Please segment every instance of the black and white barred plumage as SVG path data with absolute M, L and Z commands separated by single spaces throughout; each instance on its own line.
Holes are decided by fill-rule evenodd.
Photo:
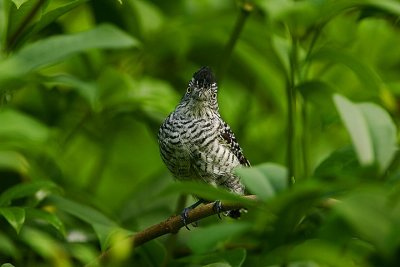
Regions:
M 161 126 L 158 134 L 158 138 L 161 156 L 164 162 L 173 175 L 180 180 L 201 180 L 207 183 L 226 188 L 232 192 L 239 194 L 244 194 L 244 186 L 240 181 L 238 176 L 234 175 L 233 169 L 239 166 L 250 166 L 249 162 L 244 156 L 242 150 L 228 124 L 223 121 L 219 113 L 219 109 L 217 99 L 217 85 L 214 76 L 209 67 L 203 67 L 194 74 L 188 86 L 187 91 L 176 108 L 165 120 Z

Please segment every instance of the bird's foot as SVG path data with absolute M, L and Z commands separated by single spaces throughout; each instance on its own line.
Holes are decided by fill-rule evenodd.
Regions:
M 188 214 L 191 209 L 190 207 L 186 207 L 188 208 L 184 208 L 181 214 L 181 217 L 184 225 L 189 231 L 190 229 L 187 224 L 188 216 Z
M 221 201 L 217 200 L 218 201 L 215 201 L 213 205 L 213 209 L 217 214 L 220 220 L 221 219 L 222 219 L 220 214 L 222 209 L 222 205 Z
M 204 202 L 204 200 L 200 200 L 198 201 L 192 205 L 186 208 L 184 208 L 181 214 L 182 221 L 185 227 L 189 230 L 191 230 L 190 229 L 187 224 L 189 218 L 188 216 L 189 212 L 195 208 L 199 205 Z M 195 227 L 199 226 L 198 225 L 198 224 L 199 223 L 195 222 L 191 224 Z

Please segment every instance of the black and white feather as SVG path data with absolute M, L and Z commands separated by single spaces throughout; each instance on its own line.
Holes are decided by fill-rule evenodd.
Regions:
M 219 113 L 217 94 L 218 88 L 214 75 L 209 67 L 202 67 L 199 71 L 195 72 L 188 86 L 187 91 L 176 108 L 165 120 L 161 126 L 158 135 L 159 146 L 162 159 L 175 178 L 181 180 L 201 180 L 207 183 L 226 188 L 232 192 L 239 194 L 244 194 L 245 189 L 238 176 L 234 174 L 234 168 L 241 166 L 250 166 L 249 161 L 245 157 L 241 148 L 228 124 L 223 121 Z

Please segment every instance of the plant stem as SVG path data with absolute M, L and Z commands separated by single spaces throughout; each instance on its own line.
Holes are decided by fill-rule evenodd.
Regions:
M 29 23 L 35 16 L 40 9 L 40 8 L 45 2 L 45 0 L 38 0 L 38 2 L 33 7 L 30 12 L 29 12 L 21 23 L 9 39 L 6 46 L 7 50 L 11 50 L 16 44 L 19 38 L 29 24 Z
M 296 160 L 295 142 L 296 134 L 295 116 L 296 106 L 296 99 L 295 84 L 297 64 L 297 39 L 292 35 L 292 49 L 290 55 L 290 71 L 288 79 L 286 88 L 287 98 L 288 115 L 287 145 L 287 158 L 288 174 L 288 178 L 289 188 L 294 182 L 295 176 Z
M 246 21 L 249 15 L 252 11 L 254 9 L 254 5 L 251 3 L 245 1 L 241 6 L 241 11 L 237 19 L 235 26 L 228 42 L 226 46 L 222 55 L 221 61 L 217 74 L 219 81 L 222 81 L 222 79 L 228 64 L 233 50 L 236 43 L 239 38 L 240 34 L 242 31 Z

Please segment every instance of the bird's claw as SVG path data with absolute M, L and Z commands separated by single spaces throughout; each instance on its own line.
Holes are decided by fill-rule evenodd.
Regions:
M 222 205 L 221 201 L 218 200 L 214 202 L 213 209 L 217 214 L 220 220 L 221 218 L 222 220 L 220 213 L 222 209 Z
M 187 224 L 188 217 L 188 213 L 190 210 L 190 208 L 184 208 L 181 214 L 182 221 L 185 227 L 190 231 L 190 229 Z

